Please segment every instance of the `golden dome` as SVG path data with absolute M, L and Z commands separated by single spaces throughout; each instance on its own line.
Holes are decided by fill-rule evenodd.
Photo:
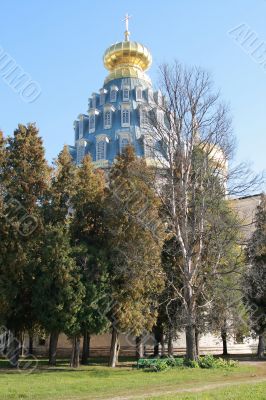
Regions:
M 148 69 L 152 62 L 152 57 L 150 51 L 144 46 L 140 43 L 126 40 L 127 41 L 120 42 L 109 47 L 105 52 L 103 57 L 104 65 L 111 72 L 105 80 L 105 83 L 113 79 L 125 77 L 129 77 L 143 79 L 150 82 L 150 78 L 146 75 L 144 71 Z

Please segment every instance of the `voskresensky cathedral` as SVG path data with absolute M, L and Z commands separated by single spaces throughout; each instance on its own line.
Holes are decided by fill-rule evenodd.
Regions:
M 153 111 L 158 119 L 163 118 L 162 111 L 159 107 L 162 101 L 162 96 L 160 92 L 154 92 L 151 80 L 146 72 L 152 64 L 152 57 L 150 51 L 142 44 L 129 40 L 128 17 L 126 16 L 126 23 L 125 40 L 110 46 L 105 52 L 103 58 L 104 65 L 109 72 L 104 81 L 103 87 L 99 89 L 99 93 L 93 93 L 88 101 L 88 111 L 84 114 L 80 114 L 74 122 L 75 140 L 75 146 L 69 146 L 69 150 L 77 165 L 81 164 L 84 155 L 90 154 L 96 168 L 109 168 L 117 156 L 122 152 L 124 147 L 130 144 L 134 147 L 137 156 L 145 157 L 148 164 L 153 164 L 155 157 L 160 157 L 160 143 L 155 141 L 150 131 L 148 122 L 149 112 Z

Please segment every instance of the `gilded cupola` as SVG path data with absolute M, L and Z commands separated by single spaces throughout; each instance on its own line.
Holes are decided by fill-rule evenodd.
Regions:
M 105 52 L 103 57 L 103 61 L 105 66 L 110 72 L 106 79 L 105 78 L 105 83 L 115 79 L 123 78 L 127 77 L 132 78 L 136 78 L 144 80 L 150 83 L 150 79 L 145 72 L 150 66 L 152 62 L 152 57 L 150 51 L 143 45 L 137 42 L 128 40 L 130 33 L 128 29 L 128 21 L 129 17 L 127 14 L 125 18 L 126 25 L 125 36 L 125 40 L 121 42 L 111 45 Z

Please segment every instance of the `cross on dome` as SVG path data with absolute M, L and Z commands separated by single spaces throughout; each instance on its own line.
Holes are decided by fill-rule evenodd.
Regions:
M 129 27 L 129 20 L 131 17 L 128 13 L 124 16 L 126 17 L 122 20 L 125 22 L 126 31 L 125 29 L 125 41 L 129 41 L 129 34 L 130 36 Z

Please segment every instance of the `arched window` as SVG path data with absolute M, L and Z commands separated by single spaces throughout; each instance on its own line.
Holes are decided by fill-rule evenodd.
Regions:
M 124 149 L 125 149 L 125 147 L 129 145 L 129 141 L 128 138 L 124 138 L 126 137 L 120 139 L 120 153 L 123 153 Z
M 101 140 L 97 142 L 96 147 L 96 160 L 105 160 L 106 158 L 106 141 L 102 140 Z
M 121 122 L 122 126 L 129 126 L 130 124 L 130 110 L 126 108 L 125 108 L 123 109 L 122 110 L 122 118 Z
M 123 101 L 128 101 L 129 99 L 129 87 L 128 89 L 127 87 L 123 89 Z
M 117 91 L 114 89 L 112 89 L 110 93 L 110 102 L 116 102 L 117 96 Z
M 105 111 L 104 114 L 104 128 L 110 128 L 111 126 L 111 111 Z

